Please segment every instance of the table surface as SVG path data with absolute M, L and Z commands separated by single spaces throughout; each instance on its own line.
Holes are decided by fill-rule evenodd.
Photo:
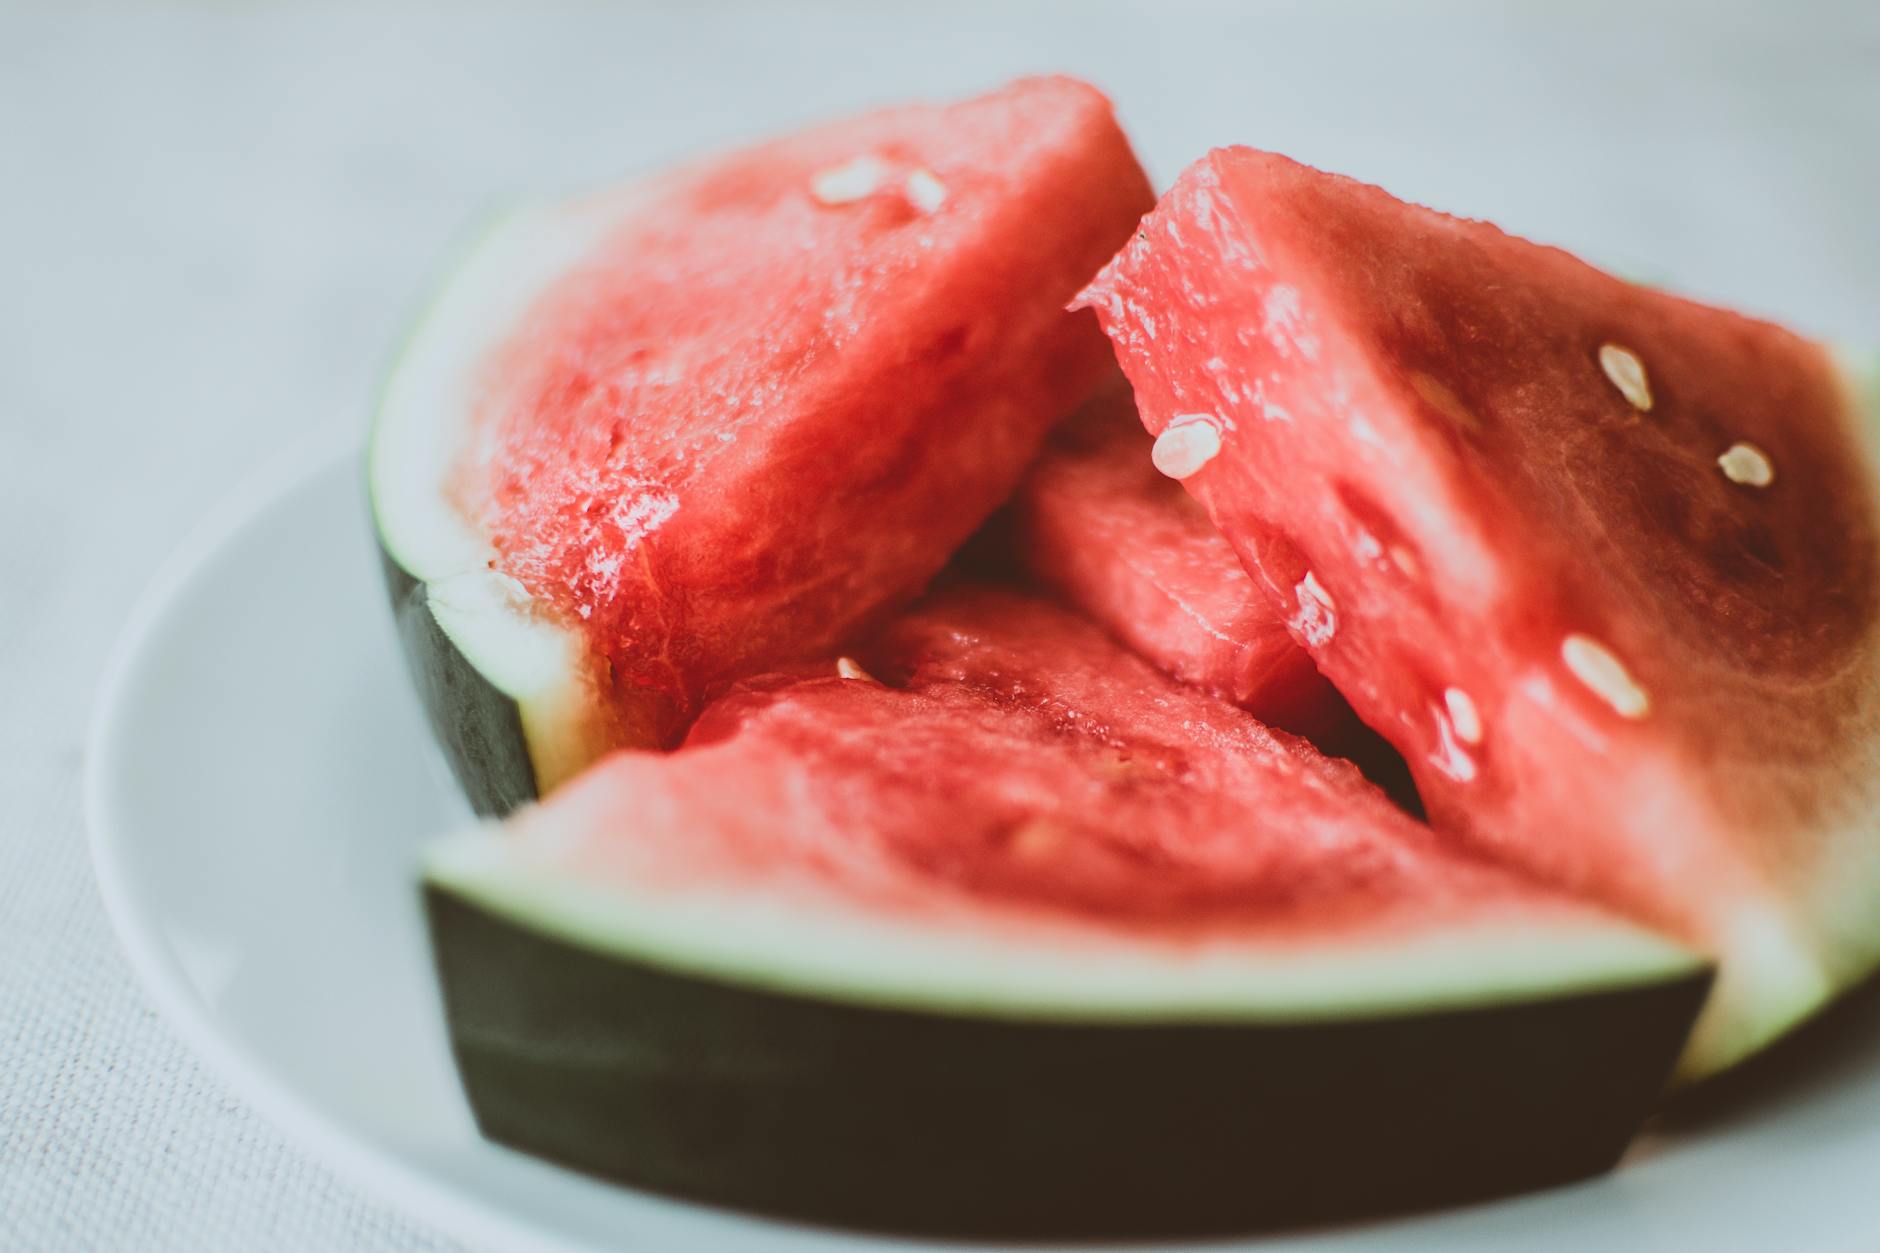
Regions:
M 949 5 L 916 14 L 867 7 L 479 6 L 457 17 L 438 6 L 90 9 L 0 8 L 0 799 L 0 1249 L 454 1249 L 452 1242 L 334 1178 L 235 1099 L 179 1045 L 128 977 L 91 885 L 79 800 L 86 715 L 103 656 L 153 568 L 215 497 L 310 426 L 362 420 L 378 377 L 447 241 L 484 206 L 528 189 L 562 187 L 873 102 L 964 93 L 1022 72 L 1064 68 L 1109 88 L 1159 181 L 1213 143 L 1252 142 L 1384 183 L 1393 190 L 1586 252 L 1822 334 L 1880 345 L 1880 5 L 1578 4 L 1569 11 L 1508 13 L 1490 4 L 1153 4 Z

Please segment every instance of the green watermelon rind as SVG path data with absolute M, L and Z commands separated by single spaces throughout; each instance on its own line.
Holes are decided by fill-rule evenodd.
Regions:
M 1553 977 L 1487 978 L 1476 996 L 1396 981 L 1416 960 L 1378 960 L 1340 1003 L 1238 987 L 1181 988 L 1182 958 L 1166 957 L 1115 973 L 1113 948 L 1038 966 L 1021 945 L 925 954 L 925 966 L 866 926 L 849 936 L 800 916 L 782 933 L 733 908 L 680 925 L 654 892 L 628 897 L 530 867 L 512 839 L 484 830 L 438 844 L 426 861 L 425 904 L 455 1059 L 480 1130 L 495 1141 L 633 1186 L 815 1222 L 960 1236 L 1070 1238 L 1246 1231 L 1464 1202 L 1568 1182 L 1612 1168 L 1657 1100 L 1709 985 L 1709 969 L 1688 953 L 1619 924 L 1570 942 L 1576 961 L 1557 961 Z M 1425 972 L 1471 954 L 1479 974 L 1508 935 L 1473 934 L 1444 954 L 1423 953 Z M 1074 976 L 1110 971 L 1108 988 Z

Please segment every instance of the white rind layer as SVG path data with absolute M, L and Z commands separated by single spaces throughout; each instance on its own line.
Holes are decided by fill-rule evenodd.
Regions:
M 1301 1021 L 1360 1018 L 1527 1001 L 1689 977 L 1705 964 L 1691 952 L 1629 923 L 1563 902 L 1537 917 L 1521 896 L 1423 927 L 1395 926 L 1357 935 L 1260 938 L 1241 931 L 1182 942 L 1085 921 L 1002 918 L 998 906 L 964 903 L 956 913 L 900 910 L 843 900 L 839 891 L 752 875 L 709 874 L 681 883 L 635 884 L 571 869 L 558 861 L 550 834 L 481 828 L 439 841 L 426 852 L 427 883 L 527 929 L 597 953 L 690 975 L 779 992 L 866 1005 L 1035 1020 Z

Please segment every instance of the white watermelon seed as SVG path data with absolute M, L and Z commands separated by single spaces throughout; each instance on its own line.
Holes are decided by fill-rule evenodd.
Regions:
M 1176 416 L 1157 437 L 1152 448 L 1152 462 L 1158 471 L 1168 477 L 1180 480 L 1190 477 L 1215 457 L 1221 446 L 1219 429 L 1212 414 L 1189 414 Z
M 923 168 L 917 168 L 908 174 L 905 181 L 905 190 L 908 200 L 922 213 L 933 213 L 943 205 L 947 196 L 947 188 L 933 173 Z
M 836 660 L 836 671 L 839 677 L 845 680 L 876 682 L 875 678 L 853 658 L 843 655 Z
M 1483 731 L 1481 719 L 1476 704 L 1466 691 L 1452 686 L 1444 691 L 1444 702 L 1451 722 L 1459 739 L 1468 744 L 1475 745 L 1481 742 Z
M 1569 671 L 1622 717 L 1629 719 L 1642 718 L 1650 709 L 1649 695 L 1635 681 L 1625 666 L 1611 651 L 1594 639 L 1580 634 L 1569 634 L 1561 645 L 1561 656 Z
M 1299 611 L 1288 621 L 1310 646 L 1322 646 L 1330 642 L 1336 631 L 1336 603 L 1312 571 L 1307 571 L 1294 589 Z
M 1461 783 L 1469 782 L 1477 775 L 1477 768 L 1473 759 L 1456 741 L 1460 736 L 1453 729 L 1450 721 L 1439 715 L 1436 720 L 1439 742 L 1439 751 L 1430 755 L 1429 761 L 1450 778 Z
M 1608 342 L 1601 345 L 1598 351 L 1599 362 L 1606 376 L 1632 406 L 1642 412 L 1652 409 L 1653 400 L 1645 367 L 1638 356 L 1624 347 Z
M 1774 477 L 1774 467 L 1767 454 L 1755 445 L 1747 442 L 1736 442 L 1716 459 L 1726 478 L 1736 483 L 1759 488 L 1770 486 Z
M 861 155 L 843 164 L 815 173 L 810 182 L 811 195 L 824 205 L 842 205 L 862 200 L 875 192 L 885 172 L 882 162 L 872 155 Z

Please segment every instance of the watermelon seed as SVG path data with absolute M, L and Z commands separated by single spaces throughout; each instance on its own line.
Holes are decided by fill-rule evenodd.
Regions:
M 1637 355 L 1622 346 L 1608 342 L 1602 344 L 1598 351 L 1599 364 L 1607 377 L 1633 407 L 1642 412 L 1650 411 L 1653 403 L 1649 382 L 1643 363 Z
M 1294 589 L 1300 610 L 1290 622 L 1311 646 L 1322 646 L 1333 638 L 1336 628 L 1336 605 L 1332 597 L 1318 580 L 1312 571 L 1308 570 Z
M 880 682 L 854 659 L 847 656 L 842 656 L 837 659 L 835 666 L 837 674 L 842 679 L 875 683 Z
M 1635 681 L 1623 663 L 1607 648 L 1595 640 L 1580 634 L 1569 634 L 1560 646 L 1562 659 L 1571 673 L 1623 718 L 1639 719 L 1649 711 L 1649 696 Z
M 820 203 L 833 206 L 851 203 L 864 199 L 875 192 L 885 172 L 882 162 L 872 155 L 863 155 L 843 164 L 819 172 L 811 178 L 811 195 Z
M 917 168 L 907 175 L 904 186 L 908 200 L 923 213 L 933 213 L 943 205 L 947 196 L 947 188 L 934 174 L 923 168 Z
M 1219 429 L 1212 415 L 1204 414 L 1178 415 L 1157 437 L 1152 448 L 1152 462 L 1158 471 L 1168 477 L 1179 480 L 1186 479 L 1200 470 L 1219 452 L 1221 445 Z
M 1752 443 L 1736 442 L 1716 459 L 1727 478 L 1736 483 L 1759 488 L 1770 486 L 1774 477 L 1774 467 L 1767 454 Z
M 1452 727 L 1452 721 L 1438 712 L 1435 717 L 1441 751 L 1430 756 L 1431 763 L 1453 780 L 1463 783 L 1469 782 L 1476 776 L 1477 768 L 1473 758 L 1456 743 L 1461 733 Z
M 1444 691 L 1444 703 L 1455 732 L 1459 739 L 1468 744 L 1475 745 L 1481 742 L 1483 729 L 1478 709 L 1471 697 L 1462 689 L 1451 686 Z

